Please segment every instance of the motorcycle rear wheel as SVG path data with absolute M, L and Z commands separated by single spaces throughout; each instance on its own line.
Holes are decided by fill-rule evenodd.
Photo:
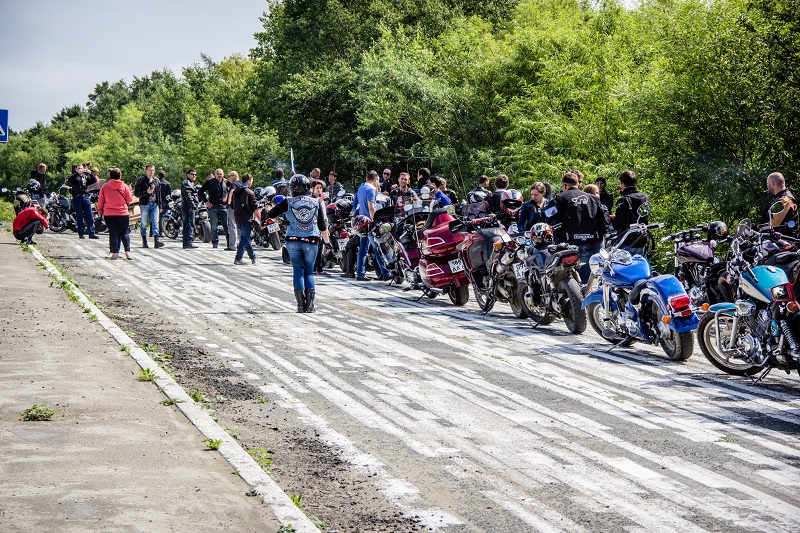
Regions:
M 734 362 L 719 349 L 716 342 L 716 329 L 715 313 L 708 312 L 701 318 L 697 333 L 698 342 L 703 353 L 708 360 L 716 367 L 724 372 L 733 375 L 753 375 L 761 371 L 763 367 L 752 365 L 742 360 L 741 363 Z M 732 321 L 732 317 L 726 316 L 721 316 L 720 320 L 723 330 L 721 333 L 721 342 L 727 342 L 731 336 L 728 332 Z M 746 324 L 739 323 L 741 326 L 746 328 Z
M 473 285 L 473 290 L 476 302 L 480 308 L 484 313 L 488 313 L 493 307 L 496 301 L 496 300 L 492 295 L 482 291 L 477 287 Z
M 635 343 L 635 339 L 631 338 L 625 338 L 618 336 L 614 336 L 606 337 L 603 333 L 603 315 L 603 308 L 596 302 L 589 305 L 585 310 L 589 322 L 593 329 L 605 340 L 613 344 L 619 344 L 622 346 L 629 346 Z
M 586 311 L 581 308 L 583 299 L 582 292 L 580 286 L 576 280 L 571 277 L 560 282 L 558 290 L 560 297 L 560 301 L 565 295 L 567 302 L 561 301 L 561 310 L 563 318 L 568 330 L 574 334 L 581 334 L 586 330 L 587 322 Z
M 466 285 L 461 287 L 451 287 L 451 288 L 448 294 L 452 303 L 457 306 L 463 306 L 468 302 L 469 298 L 469 287 L 470 286 Z
M 160 225 L 161 235 L 169 238 L 173 240 L 177 239 L 180 233 L 180 226 L 176 220 L 173 217 L 161 218 Z
M 660 345 L 669 359 L 676 361 L 684 361 L 689 359 L 692 354 L 694 345 L 691 331 L 679 333 L 668 327 L 670 333 L 668 338 L 661 337 Z M 650 305 L 650 311 L 652 315 L 652 322 L 655 324 L 662 324 L 663 315 L 656 304 L 653 301 Z
M 275 233 L 271 233 L 268 240 L 273 250 L 276 251 L 280 249 L 281 247 L 281 241 L 279 236 L 277 232 Z

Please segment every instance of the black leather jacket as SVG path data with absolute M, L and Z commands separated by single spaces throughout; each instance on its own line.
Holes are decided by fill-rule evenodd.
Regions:
M 198 195 L 194 183 L 190 179 L 186 179 L 182 182 L 181 189 L 181 197 L 183 209 L 188 210 L 197 210 L 199 203 Z

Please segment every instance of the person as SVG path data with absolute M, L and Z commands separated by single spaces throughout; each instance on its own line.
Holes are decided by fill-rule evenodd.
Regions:
M 22 243 L 33 244 L 37 244 L 33 239 L 33 235 L 42 229 L 48 229 L 47 214 L 47 209 L 37 204 L 34 204 L 21 210 L 16 216 L 12 224 L 12 229 L 14 237 Z
M 601 196 L 600 189 L 596 184 L 587 184 L 583 189 L 584 192 L 594 196 L 601 200 L 601 204 L 603 215 L 606 220 L 606 226 L 610 225 L 610 217 L 609 212 L 606 206 L 602 202 Z
M 429 179 L 429 187 L 434 194 L 434 197 L 437 202 L 439 207 L 444 207 L 451 204 L 450 198 L 442 191 L 443 185 L 443 179 L 438 176 L 431 176 Z
M 418 190 L 427 185 L 429 181 L 431 173 L 428 168 L 423 167 L 418 170 L 417 178 L 418 180 L 416 188 Z
M 326 198 L 325 185 L 323 181 L 319 179 L 315 179 L 311 181 L 312 195 L 318 199 L 321 208 L 327 217 L 327 203 Z M 314 274 L 317 275 L 330 276 L 324 269 L 325 257 L 322 240 L 318 241 L 318 251 L 314 267 Z
M 413 197 L 413 191 L 410 187 L 410 174 L 406 172 L 401 172 L 398 177 L 398 182 L 397 187 L 390 192 L 390 197 L 391 205 L 395 206 L 397 214 L 401 214 L 407 201 L 412 201 Z
M 504 174 L 499 174 L 494 181 L 495 190 L 489 198 L 489 210 L 491 213 L 498 214 L 502 212 L 502 206 L 501 204 L 503 192 L 509 187 L 510 182 L 508 177 Z
M 391 171 L 389 168 L 385 168 L 382 175 L 380 185 L 380 191 L 385 194 L 389 195 L 393 188 L 396 188 L 396 184 L 393 184 L 391 180 Z
M 441 177 L 442 184 L 440 189 L 449 199 L 451 204 L 456 205 L 459 203 L 458 198 L 455 192 L 447 187 L 447 181 L 445 178 Z
M 84 239 L 87 232 L 90 239 L 99 239 L 95 233 L 90 196 L 86 188 L 97 182 L 97 178 L 90 175 L 87 171 L 83 164 L 76 164 L 73 169 L 73 174 L 68 177 L 67 181 L 73 198 L 72 203 L 75 213 L 76 220 L 79 238 Z
M 530 188 L 529 192 L 531 199 L 523 204 L 520 210 L 518 222 L 518 230 L 523 232 L 528 231 L 537 223 L 544 220 L 544 210 L 547 203 L 545 196 L 546 189 L 544 183 L 540 182 L 535 182 Z
M 254 216 L 260 220 L 261 214 L 258 209 L 257 200 L 255 194 L 252 190 L 253 176 L 248 173 L 244 173 L 238 187 L 231 191 L 231 202 L 235 224 L 239 231 L 238 245 L 234 261 L 234 265 L 240 265 L 244 264 L 242 260 L 246 250 L 252 264 L 256 264 L 256 256 L 251 244 L 252 226 L 252 220 Z
M 199 191 L 199 200 L 205 202 L 208 209 L 212 231 L 212 248 L 218 248 L 219 238 L 218 226 L 222 225 L 227 243 L 226 251 L 234 251 L 229 242 L 227 215 L 225 204 L 224 171 L 220 168 L 215 170 L 213 179 L 207 180 L 201 187 Z
M 568 171 L 575 175 L 578 179 L 578 189 L 582 190 L 583 186 L 583 184 L 584 176 L 582 172 L 576 169 L 571 169 L 573 170 Z
M 787 227 L 780 229 L 782 233 L 794 238 L 798 233 L 798 213 L 797 204 L 795 198 L 791 192 L 786 186 L 785 178 L 781 172 L 772 172 L 767 178 L 766 182 L 768 190 L 772 195 L 764 222 L 771 222 L 771 226 L 777 226 L 785 223 L 791 221 L 795 223 L 793 228 Z M 780 212 L 772 213 L 773 206 L 778 203 L 783 204 L 783 208 Z
M 375 205 L 377 194 L 377 187 L 378 177 L 376 171 L 372 170 L 367 173 L 365 182 L 360 186 L 356 194 L 355 202 L 357 206 L 357 214 L 366 217 L 373 222 L 376 210 Z M 372 278 L 366 276 L 365 262 L 369 247 L 371 247 L 375 250 L 374 234 L 370 231 L 367 235 L 360 237 L 359 247 L 356 264 L 356 281 L 370 281 Z M 376 263 L 380 272 L 378 280 L 387 280 L 391 278 L 391 274 L 384 264 L 380 254 L 375 253 Z
M 183 246 L 184 249 L 195 249 L 199 247 L 193 244 L 195 216 L 199 203 L 197 192 L 195 188 L 195 181 L 197 176 L 197 172 L 193 167 L 187 170 L 186 177 L 181 186 L 181 208 L 183 220 L 182 236 Z
M 313 268 L 318 248 L 317 243 L 321 238 L 326 245 L 330 245 L 326 216 L 318 200 L 310 195 L 311 183 L 307 177 L 301 174 L 296 174 L 290 179 L 289 186 L 292 197 L 278 204 L 267 213 L 267 217 L 271 219 L 284 213 L 289 223 L 286 234 L 286 246 L 293 268 L 293 285 L 298 313 L 315 313 L 315 286 Z
M 633 170 L 625 170 L 620 175 L 619 191 L 620 196 L 617 202 L 612 222 L 615 229 L 620 236 L 629 229 L 630 225 L 639 222 L 638 210 L 641 205 L 649 201 L 649 197 L 645 194 L 638 191 L 637 186 L 638 178 Z M 619 247 L 628 251 L 633 255 L 645 255 L 648 237 L 640 234 L 628 237 L 624 242 L 619 242 Z M 640 222 L 647 223 L 647 217 L 645 217 Z
M 308 178 L 313 182 L 315 180 L 319 180 L 321 175 L 321 171 L 318 167 L 314 167 L 309 174 Z
M 166 173 L 163 169 L 158 172 L 158 178 L 160 198 L 160 217 L 163 215 L 167 208 L 170 200 L 172 191 L 170 183 L 166 180 Z
M 555 228 L 555 234 L 558 241 L 578 246 L 580 264 L 579 273 L 582 284 L 586 284 L 589 277 L 589 260 L 591 256 L 599 252 L 606 229 L 605 217 L 602 216 L 602 208 L 598 198 L 587 194 L 578 188 L 578 177 L 571 172 L 567 172 L 562 178 L 562 191 L 555 196 L 545 209 L 545 213 L 551 225 L 561 224 Z
M 145 175 L 138 178 L 135 183 L 133 193 L 140 201 L 141 218 L 140 225 L 140 234 L 142 238 L 142 248 L 149 248 L 147 237 L 147 228 L 149 223 L 150 229 L 150 233 L 153 237 L 155 242 L 154 247 L 159 248 L 164 246 L 159 237 L 159 211 L 161 203 L 160 192 L 160 186 L 155 176 L 155 166 L 152 164 L 147 164 L 145 168 Z
M 344 190 L 342 184 L 338 182 L 338 176 L 335 171 L 331 171 L 328 176 L 328 180 L 329 184 L 327 188 L 328 198 L 334 200 L 337 198 L 340 191 Z
M 232 206 L 232 193 L 242 185 L 237 171 L 230 171 L 225 183 L 226 199 L 226 215 L 228 223 L 227 237 L 228 247 L 238 250 L 237 245 L 238 232 L 234 210 Z
M 485 175 L 481 175 L 478 180 L 478 186 L 467 194 L 467 202 L 471 204 L 474 203 L 479 203 L 485 201 L 490 197 L 491 193 L 488 189 L 489 185 L 489 177 Z
M 47 186 L 46 174 L 47 170 L 47 164 L 41 163 L 37 166 L 37 170 L 31 174 L 31 179 L 34 179 L 39 182 L 43 197 L 48 196 L 49 192 Z
M 606 207 L 607 213 L 610 215 L 612 212 L 614 205 L 614 198 L 613 194 L 609 192 L 606 188 L 606 178 L 601 176 L 595 180 L 595 184 L 599 190 L 599 196 L 601 204 Z
M 115 260 L 119 258 L 120 244 L 124 247 L 125 255 L 128 260 L 133 260 L 130 246 L 129 213 L 128 206 L 133 200 L 133 195 L 129 186 L 121 180 L 121 171 L 117 168 L 110 168 L 107 172 L 108 181 L 100 188 L 97 206 L 98 212 L 104 219 L 108 228 L 109 238 L 110 259 Z

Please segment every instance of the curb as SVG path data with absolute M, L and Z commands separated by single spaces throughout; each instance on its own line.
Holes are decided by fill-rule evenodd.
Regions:
M 31 252 L 57 282 L 75 294 L 79 305 L 97 317 L 97 322 L 122 346 L 127 346 L 131 357 L 143 370 L 150 369 L 156 377 L 155 384 L 169 399 L 176 400 L 175 404 L 191 423 L 209 440 L 221 440 L 222 443 L 217 451 L 223 456 L 242 478 L 272 511 L 281 524 L 291 525 L 297 533 L 319 533 L 319 529 L 291 500 L 288 496 L 275 482 L 255 461 L 240 444 L 219 425 L 163 370 L 118 326 L 110 319 L 76 286 L 68 279 L 35 247 L 31 246 Z

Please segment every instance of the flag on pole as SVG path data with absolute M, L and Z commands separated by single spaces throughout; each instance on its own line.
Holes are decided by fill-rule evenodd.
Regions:
M 293 174 L 294 173 L 296 172 L 294 158 L 293 152 L 293 148 L 290 147 L 291 168 Z

